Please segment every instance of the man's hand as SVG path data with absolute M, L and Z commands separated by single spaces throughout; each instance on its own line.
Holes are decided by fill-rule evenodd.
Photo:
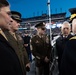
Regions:
M 27 62 L 26 67 L 29 67 L 30 69 L 30 63 L 28 63 Z
M 28 71 L 29 73 L 30 69 L 30 63 L 29 63 L 27 64 L 26 65 L 26 71 Z
M 24 44 L 25 47 L 29 46 L 27 45 L 29 44 Z
M 49 58 L 48 60 L 47 55 L 44 60 L 45 62 L 49 62 Z

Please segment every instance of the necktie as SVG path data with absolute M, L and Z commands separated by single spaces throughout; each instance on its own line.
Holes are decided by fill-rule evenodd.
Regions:
M 15 33 L 13 33 L 13 37 L 17 40 Z

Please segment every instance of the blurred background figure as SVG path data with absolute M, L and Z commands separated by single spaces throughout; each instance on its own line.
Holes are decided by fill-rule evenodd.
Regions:
M 31 38 L 28 33 L 24 33 L 24 38 L 23 36 L 24 44 L 24 45 L 26 49 L 30 62 L 32 62 L 32 56 L 30 48 L 30 40 Z

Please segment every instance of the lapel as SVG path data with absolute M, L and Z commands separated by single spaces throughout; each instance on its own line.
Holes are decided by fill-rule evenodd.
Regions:
M 0 41 L 3 42 L 7 42 L 7 41 L 2 35 L 1 33 L 0 36 Z
M 36 39 L 36 40 L 40 42 L 41 43 L 45 42 L 44 41 L 42 37 L 41 39 L 37 34 Z
M 6 45 L 10 47 L 10 49 L 11 47 L 14 52 L 14 50 L 7 40 L 0 34 L 0 42 L 1 42 Z
M 9 40 L 16 41 L 16 40 L 10 32 L 8 31 L 9 32 L 4 32 L 6 36 L 8 39 Z
M 16 32 L 16 36 L 17 40 L 16 40 L 19 44 L 20 42 L 20 38 L 21 38 Z
M 10 32 L 5 32 L 6 38 L 7 36 L 8 41 L 13 48 L 16 49 L 13 47 L 16 47 L 18 43 L 18 41 L 12 36 Z

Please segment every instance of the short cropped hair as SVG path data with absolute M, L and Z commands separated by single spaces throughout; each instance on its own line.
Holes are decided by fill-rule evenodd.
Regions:
M 64 25 L 68 25 L 68 27 L 71 27 L 69 22 L 68 21 L 64 21 L 61 28 L 63 28 Z
M 7 6 L 9 6 L 9 4 L 7 0 L 0 0 L 0 8 Z
M 65 21 L 64 20 L 63 25 L 66 24 L 70 25 L 71 24 L 67 21 Z

